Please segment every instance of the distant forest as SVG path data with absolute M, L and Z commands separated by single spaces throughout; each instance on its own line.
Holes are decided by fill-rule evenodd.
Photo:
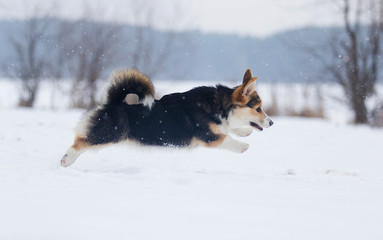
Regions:
M 197 31 L 173 32 L 159 31 L 152 28 L 138 27 L 108 23 L 70 21 L 52 18 L 54 19 L 37 19 L 38 24 L 46 25 L 48 30 L 39 38 L 45 43 L 38 49 L 36 54 L 44 56 L 48 62 L 55 62 L 57 57 L 54 49 L 64 49 L 64 55 L 72 55 L 81 48 L 100 40 L 96 34 L 81 42 L 85 46 L 75 45 L 88 31 L 85 24 L 97 29 L 117 29 L 117 36 L 112 32 L 110 37 L 115 39 L 106 43 L 115 47 L 108 57 L 104 55 L 98 64 L 103 70 L 100 75 L 101 79 L 108 77 L 111 71 L 116 68 L 136 68 L 155 79 L 204 80 L 216 80 L 228 81 L 241 79 L 245 69 L 251 68 L 254 74 L 269 82 L 304 82 L 331 81 L 331 74 L 327 74 L 318 60 L 310 52 L 312 48 L 319 48 L 323 47 L 324 51 L 318 51 L 326 58 L 326 48 L 322 46 L 336 33 L 343 34 L 339 28 L 310 28 L 298 29 L 284 32 L 265 38 L 224 34 L 205 33 Z M 7 71 L 17 63 L 17 55 L 12 44 L 25 38 L 25 27 L 28 27 L 25 21 L 8 21 L 2 20 L 0 24 L 0 73 L 1 77 L 8 76 Z M 71 68 L 59 64 L 61 77 L 70 77 Z M 67 32 L 61 32 L 57 41 L 58 34 L 54 31 L 65 26 Z M 80 65 L 80 63 L 73 60 L 71 64 Z M 74 40 L 70 48 L 67 43 Z

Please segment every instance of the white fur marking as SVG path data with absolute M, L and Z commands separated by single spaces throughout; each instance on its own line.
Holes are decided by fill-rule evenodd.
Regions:
M 145 106 L 149 107 L 149 109 L 151 108 L 154 102 L 154 100 L 153 96 L 149 95 L 146 95 L 143 100 L 142 102 L 144 106 Z
M 222 144 L 218 147 L 220 148 L 228 150 L 233 152 L 242 153 L 246 151 L 249 147 L 249 144 L 242 142 L 236 140 L 232 138 L 228 135 L 227 135 L 224 140 Z
M 230 128 L 231 129 L 240 128 L 249 126 L 249 122 L 255 120 L 251 119 L 251 115 L 250 113 L 251 109 L 249 108 L 236 108 L 229 113 L 228 120 L 228 124 Z
M 230 129 L 230 132 L 236 135 L 241 137 L 245 137 L 250 135 L 252 133 L 253 129 L 249 127 L 242 127 L 244 128 L 240 128 Z
M 269 116 L 262 110 L 263 114 L 267 117 L 265 117 L 260 125 L 262 125 L 260 126 L 266 128 L 270 127 L 270 122 L 271 120 Z

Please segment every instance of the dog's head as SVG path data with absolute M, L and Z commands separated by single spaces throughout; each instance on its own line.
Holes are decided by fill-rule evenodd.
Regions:
M 250 68 L 245 72 L 242 85 L 236 87 L 232 95 L 231 101 L 234 107 L 231 112 L 228 120 L 229 120 L 230 127 L 234 128 L 250 126 L 257 129 L 261 131 L 265 128 L 267 128 L 273 125 L 273 122 L 263 110 L 262 105 L 261 99 L 255 89 L 257 77 L 253 77 Z

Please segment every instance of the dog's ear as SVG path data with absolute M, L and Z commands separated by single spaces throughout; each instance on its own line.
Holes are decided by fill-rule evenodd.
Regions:
M 244 75 L 242 86 L 242 91 L 243 95 L 248 96 L 246 97 L 250 96 L 253 91 L 255 91 L 255 89 L 257 77 L 253 77 L 250 69 L 247 69 Z
M 243 105 L 247 104 L 250 99 L 250 95 L 255 91 L 255 85 L 257 78 L 258 77 L 253 77 L 251 72 L 249 68 L 245 73 L 244 76 L 242 85 L 238 86 L 233 93 L 232 98 L 233 103 Z
M 245 85 L 253 78 L 252 73 L 250 69 L 247 69 L 244 75 L 243 80 L 243 85 Z

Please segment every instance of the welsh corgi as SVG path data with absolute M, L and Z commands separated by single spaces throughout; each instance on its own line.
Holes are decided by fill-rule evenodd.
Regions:
M 110 83 L 105 93 L 104 98 L 98 106 L 88 112 L 80 121 L 75 131 L 76 136 L 73 144 L 61 160 L 61 165 L 67 167 L 75 162 L 79 155 L 87 150 L 122 142 L 146 145 L 181 147 L 190 147 L 203 146 L 213 148 L 220 148 L 235 152 L 242 153 L 248 149 L 249 144 L 234 139 L 229 135 L 248 136 L 253 129 L 261 131 L 273 125 L 273 122 L 263 110 L 261 99 L 255 89 L 257 77 L 253 77 L 249 68 L 244 75 L 242 84 L 234 88 L 230 88 L 222 85 L 197 87 L 186 92 L 169 94 L 157 100 L 154 97 L 155 92 L 152 82 L 144 75 L 136 70 L 123 70 L 115 71 L 112 75 Z

